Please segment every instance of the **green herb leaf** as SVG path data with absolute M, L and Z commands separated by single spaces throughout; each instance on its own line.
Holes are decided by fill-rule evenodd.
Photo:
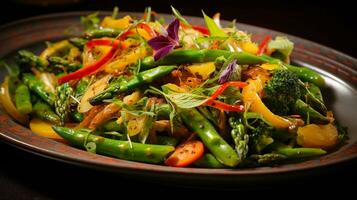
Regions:
M 218 27 L 218 26 L 213 19 L 207 16 L 204 12 L 205 11 L 202 11 L 206 25 L 209 31 L 211 36 L 226 37 L 228 36 L 222 29 Z
M 152 13 L 151 7 L 146 7 L 145 10 L 146 19 L 145 20 L 146 22 L 150 22 L 151 18 L 151 11 Z
M 183 17 L 177 9 L 172 6 L 171 7 L 172 11 L 174 16 L 183 23 L 188 26 L 191 27 L 190 23 L 185 19 Z
M 116 19 L 118 15 L 119 11 L 119 7 L 117 6 L 115 6 L 113 10 L 112 17 L 114 19 Z
M 285 56 L 285 58 L 288 58 L 292 52 L 294 47 L 294 43 L 293 43 L 286 37 L 281 36 L 277 36 L 276 38 L 268 43 L 268 48 L 271 49 L 275 49 L 279 52 Z
M 187 109 L 197 107 L 203 104 L 207 101 L 208 97 L 190 93 L 171 93 L 166 96 L 179 108 Z
M 85 28 L 85 30 L 88 30 L 92 29 L 97 28 L 99 27 L 100 19 L 98 16 L 99 14 L 99 12 L 95 12 L 95 13 L 90 14 L 86 16 L 82 16 L 80 19 L 81 24 L 83 24 Z

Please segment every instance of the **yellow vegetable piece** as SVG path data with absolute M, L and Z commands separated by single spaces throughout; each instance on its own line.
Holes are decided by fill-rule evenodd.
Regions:
M 252 42 L 244 42 L 240 44 L 241 47 L 244 52 L 247 52 L 253 54 L 257 54 L 258 50 L 259 49 L 257 44 Z
M 256 80 L 249 79 L 248 81 L 249 85 L 243 88 L 242 93 L 242 99 L 246 108 L 249 108 L 251 111 L 259 113 L 275 127 L 278 128 L 288 128 L 292 123 L 288 120 L 273 113 L 268 109 L 262 101 L 258 94 L 262 91 L 264 82 L 265 82 L 264 78 L 259 76 Z
M 215 67 L 214 62 L 208 62 L 206 63 L 199 63 L 188 66 L 187 69 L 189 72 L 193 74 L 197 74 L 201 76 L 204 80 L 209 78 L 211 74 L 215 71 L 216 68 Z
M 124 29 L 128 28 L 131 23 L 134 20 L 129 16 L 128 15 L 124 17 L 119 19 L 114 19 L 110 16 L 105 17 L 102 22 L 101 25 L 101 27 L 107 28 L 111 28 Z
M 78 62 L 78 60 L 81 56 L 81 52 L 77 47 L 73 47 L 69 49 L 71 50 L 69 51 L 67 60 L 71 63 L 76 62 Z
M 277 69 L 279 66 L 280 65 L 275 64 L 265 63 L 260 66 L 260 67 L 266 70 L 270 70 L 269 71 Z
M 299 127 L 297 133 L 298 134 L 297 139 L 298 144 L 304 147 L 318 148 L 327 149 L 332 147 L 336 145 L 338 140 L 338 132 L 335 126 L 330 123 L 331 124 L 323 125 L 310 124 L 303 127 Z
M 128 121 L 127 128 L 127 129 L 129 136 L 134 136 L 138 134 L 143 130 L 146 118 L 146 115 L 142 115 L 140 116 L 133 116 L 129 118 L 132 118 Z
M 63 51 L 72 47 L 74 46 L 67 40 L 63 40 L 58 42 L 57 42 L 53 44 L 48 47 L 41 53 L 39 57 L 45 61 L 47 63 L 48 63 L 47 58 L 54 55 L 60 51 Z
M 95 46 L 94 48 L 90 49 L 89 50 L 86 46 L 84 49 L 83 56 L 83 65 L 86 66 L 95 62 L 103 56 L 107 54 L 111 49 L 111 47 L 107 46 Z
M 52 128 L 52 124 L 48 122 L 41 120 L 37 118 L 33 118 L 30 122 L 29 126 L 32 132 L 40 136 L 41 136 L 59 141 L 63 142 L 65 140 L 55 132 Z
M 10 77 L 6 76 L 3 83 L 1 84 L 0 91 L 0 101 L 3 107 L 9 115 L 15 119 L 17 121 L 23 124 L 26 124 L 28 121 L 28 117 L 27 115 L 23 115 L 19 113 L 12 101 L 11 98 L 9 91 L 9 78 Z
M 150 40 L 152 38 L 147 31 L 141 28 L 136 28 L 137 33 L 141 36 L 146 40 Z
M 149 53 L 145 47 L 141 46 L 136 48 L 122 55 L 116 60 L 104 66 L 104 70 L 108 73 L 111 73 L 123 71 L 126 67 L 137 62 L 138 60 L 143 58 L 149 55 Z
M 172 91 L 175 92 L 179 93 L 183 93 L 188 92 L 185 88 L 175 85 L 177 84 L 168 83 L 167 85 L 166 83 L 163 87 L 167 88 Z
M 84 113 L 90 110 L 93 106 L 89 103 L 89 99 L 94 96 L 98 94 L 107 88 L 108 83 L 111 77 L 110 75 L 107 75 L 103 77 L 89 86 L 89 87 L 86 91 L 81 99 L 80 103 L 78 107 L 78 111 L 81 113 Z
M 132 105 L 136 103 L 136 102 L 140 100 L 141 96 L 141 92 L 140 91 L 136 91 L 132 93 L 133 94 L 128 95 L 123 98 L 123 102 L 128 105 Z

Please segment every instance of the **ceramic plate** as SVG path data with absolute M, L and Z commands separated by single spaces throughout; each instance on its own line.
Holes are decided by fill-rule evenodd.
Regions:
M 15 122 L 0 108 L 0 139 L 14 146 L 33 153 L 50 158 L 74 164 L 107 170 L 123 174 L 149 177 L 170 180 L 187 180 L 204 182 L 206 180 L 214 180 L 214 183 L 221 182 L 242 182 L 252 180 L 261 180 L 267 177 L 278 177 L 282 174 L 301 174 L 316 169 L 350 160 L 357 157 L 357 125 L 355 121 L 357 114 L 357 60 L 349 56 L 322 45 L 293 36 L 275 31 L 245 24 L 238 24 L 238 28 L 253 33 L 253 40 L 259 42 L 267 34 L 272 36 L 285 35 L 295 43 L 295 48 L 291 60 L 296 64 L 310 68 L 322 74 L 326 81 L 328 87 L 322 91 L 327 98 L 329 106 L 334 112 L 338 120 L 349 128 L 349 138 L 346 143 L 336 151 L 322 157 L 298 163 L 286 164 L 273 167 L 265 167 L 245 169 L 210 169 L 188 168 L 175 168 L 129 161 L 112 158 L 94 154 L 81 150 L 35 135 L 27 128 Z M 69 33 L 74 34 L 80 34 L 80 27 L 79 17 L 87 14 L 90 12 L 70 12 L 36 17 L 16 22 L 0 27 L 0 57 L 10 61 L 14 53 L 19 49 L 26 48 L 38 52 L 43 49 L 46 41 L 58 40 L 67 37 Z M 186 17 L 193 24 L 204 24 L 203 19 L 195 17 Z M 121 12 L 121 15 L 129 15 L 141 17 L 141 13 L 129 13 Z M 2 81 L 6 73 L 4 69 L 0 69 L 0 80 Z M 169 20 L 171 16 L 163 15 Z M 111 14 L 103 12 L 103 14 Z M 222 23 L 230 23 L 227 21 Z

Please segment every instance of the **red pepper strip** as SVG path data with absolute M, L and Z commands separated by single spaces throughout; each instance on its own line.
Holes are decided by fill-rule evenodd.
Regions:
M 180 25 L 181 27 L 185 29 L 190 28 L 190 26 L 192 27 L 191 28 L 205 35 L 209 35 L 209 30 L 205 27 L 198 25 L 192 25 L 189 26 L 181 22 Z
M 98 69 L 106 63 L 113 57 L 119 46 L 119 41 L 117 40 L 100 39 L 96 39 L 89 42 L 88 42 L 87 46 L 93 47 L 99 45 L 110 46 L 112 47 L 110 51 L 105 55 L 100 58 L 99 60 L 80 69 L 72 73 L 63 76 L 58 79 L 59 84 L 61 84 L 67 82 L 71 80 L 78 79 L 91 74 L 98 70 Z
M 192 25 L 192 29 L 196 30 L 196 31 L 200 32 L 205 35 L 209 35 L 209 30 L 205 27 L 197 25 Z
M 91 40 L 86 43 L 86 47 L 90 48 L 90 49 L 94 47 L 95 46 L 113 46 L 111 45 L 115 42 L 113 40 L 107 39 L 94 39 L 92 40 Z
M 243 112 L 244 110 L 244 106 L 242 105 L 232 105 L 224 103 L 220 101 L 215 100 L 211 100 L 211 101 L 206 102 L 206 105 L 217 108 L 218 109 L 226 111 L 239 112 Z
M 271 36 L 268 35 L 266 36 L 265 37 L 259 46 L 257 55 L 259 55 L 259 56 L 263 54 L 264 53 L 266 48 L 268 44 L 271 39 Z
M 209 99 L 209 100 L 213 100 L 217 98 L 220 94 L 224 92 L 227 87 L 231 86 L 235 86 L 241 88 L 242 88 L 248 85 L 247 83 L 239 81 L 229 81 L 231 82 L 227 82 L 223 84 L 213 93 Z
M 155 37 L 156 35 L 155 31 L 148 25 L 144 23 L 140 23 L 139 25 L 138 23 L 138 27 L 144 29 L 151 37 Z
M 248 85 L 247 83 L 238 81 L 233 81 L 231 82 L 227 82 L 222 85 L 207 99 L 206 104 L 206 105 L 214 107 L 221 110 L 237 112 L 243 112 L 244 110 L 244 106 L 242 105 L 231 105 L 215 100 L 220 94 L 224 92 L 227 87 L 231 86 L 235 86 L 241 88 L 242 88 Z
M 134 32 L 132 29 L 130 29 L 126 31 L 121 33 L 118 37 L 118 40 L 121 41 L 125 40 L 126 37 L 135 33 Z

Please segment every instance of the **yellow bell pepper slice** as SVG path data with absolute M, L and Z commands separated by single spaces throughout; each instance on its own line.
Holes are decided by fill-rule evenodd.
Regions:
M 260 66 L 260 67 L 266 70 L 267 70 L 271 71 L 276 69 L 280 66 L 276 64 L 275 64 L 265 63 Z
M 134 20 L 129 16 L 128 15 L 124 17 L 119 19 L 114 19 L 110 16 L 105 17 L 102 22 L 101 25 L 101 27 L 107 28 L 111 28 L 124 29 L 128 28 L 131 23 Z
M 199 75 L 205 80 L 214 72 L 216 68 L 215 67 L 214 62 L 207 62 L 205 63 L 199 63 L 188 66 L 187 69 L 190 73 L 194 74 L 198 74 Z
M 136 48 L 122 55 L 116 60 L 106 65 L 105 66 L 104 68 L 105 72 L 110 73 L 118 72 L 122 71 L 128 66 L 137 62 L 138 60 L 143 58 L 149 55 L 149 51 L 143 46 L 141 46 Z
M 293 124 L 288 120 L 273 113 L 268 109 L 262 101 L 259 95 L 258 95 L 262 90 L 264 86 L 265 78 L 259 76 L 256 80 L 250 79 L 247 82 L 250 84 L 242 89 L 242 99 L 246 108 L 249 108 L 249 110 L 259 113 L 275 127 L 285 129 L 283 128 L 288 128 L 288 127 Z
M 37 118 L 34 118 L 30 121 L 29 126 L 31 130 L 31 131 L 37 135 L 45 137 L 51 139 L 61 142 L 64 142 L 65 140 L 55 132 L 52 128 L 52 125 L 54 125 L 50 123 Z
M 297 139 L 298 144 L 304 147 L 313 148 L 320 148 L 327 149 L 332 147 L 336 145 L 338 140 L 338 132 L 335 126 L 330 123 L 326 125 L 322 125 L 310 124 L 303 127 L 299 127 L 297 133 L 298 134 Z
M 252 42 L 242 42 L 240 45 L 240 46 L 244 52 L 246 52 L 256 55 L 259 49 L 257 44 Z
M 39 57 L 47 63 L 48 63 L 47 58 L 56 54 L 57 53 L 66 49 L 69 49 L 74 46 L 67 40 L 63 40 L 58 42 L 57 42 L 53 44 L 48 47 L 41 53 Z

